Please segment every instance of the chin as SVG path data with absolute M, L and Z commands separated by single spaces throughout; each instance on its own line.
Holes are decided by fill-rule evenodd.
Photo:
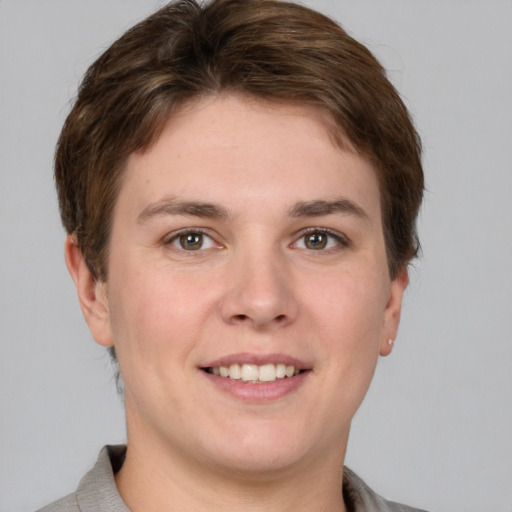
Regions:
M 223 468 L 225 472 L 237 475 L 241 480 L 246 479 L 253 481 L 270 479 L 275 478 L 276 474 L 286 473 L 296 467 L 302 459 L 297 457 L 297 453 L 261 452 L 257 454 L 222 454 L 225 455 L 217 458 L 219 468 Z
M 226 471 L 234 471 L 242 477 L 246 475 L 252 478 L 258 477 L 263 479 L 273 474 L 289 470 L 304 462 L 313 451 L 311 444 L 311 439 L 303 439 L 289 428 L 278 426 L 261 425 L 260 428 L 249 428 L 245 429 L 241 426 L 237 427 L 236 432 L 230 432 L 228 436 L 223 438 L 222 442 L 212 446 L 208 446 L 211 456 L 218 466 L 224 467 Z

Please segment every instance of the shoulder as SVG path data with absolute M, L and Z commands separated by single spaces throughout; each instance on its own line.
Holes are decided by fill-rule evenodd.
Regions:
M 122 465 L 126 451 L 126 446 L 121 445 L 117 446 L 107 446 L 102 449 L 94 466 L 81 480 L 75 492 L 37 511 L 40 512 L 98 512 L 102 511 L 119 512 L 129 512 L 118 492 L 115 482 L 115 473 Z
M 350 505 L 349 510 L 352 512 L 426 512 L 426 511 L 390 501 L 386 500 L 376 493 L 360 478 L 348 468 L 344 468 L 343 489 L 344 496 L 346 500 Z
M 46 506 L 38 510 L 37 512 L 80 512 L 80 509 L 77 502 L 76 492 L 62 498 L 57 501 Z

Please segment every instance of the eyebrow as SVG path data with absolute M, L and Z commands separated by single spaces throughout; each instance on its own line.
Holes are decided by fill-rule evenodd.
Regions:
M 228 211 L 224 208 L 213 203 L 197 201 L 185 201 L 174 198 L 167 198 L 149 205 L 138 215 L 137 220 L 138 224 L 143 224 L 156 217 L 170 215 L 185 215 L 203 218 L 220 219 L 226 220 L 229 216 Z M 350 200 L 343 198 L 333 200 L 318 200 L 298 202 L 291 207 L 289 211 L 289 216 L 294 217 L 318 217 L 338 213 L 352 215 L 365 220 L 369 219 L 368 214 L 359 206 Z
M 212 203 L 196 201 L 184 201 L 173 198 L 168 198 L 149 205 L 137 216 L 137 221 L 140 225 L 156 217 L 170 215 L 186 215 L 204 218 L 225 219 L 229 216 L 226 209 Z
M 306 202 L 297 202 L 290 210 L 290 216 L 295 217 L 318 217 L 338 213 L 351 215 L 365 220 L 369 220 L 369 217 L 365 210 L 352 201 L 344 198 L 341 198 L 333 200 L 317 200 Z

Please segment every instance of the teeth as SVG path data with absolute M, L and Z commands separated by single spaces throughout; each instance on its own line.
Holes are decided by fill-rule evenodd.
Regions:
M 274 364 L 268 364 L 259 367 L 259 371 L 258 380 L 265 382 L 268 382 L 275 381 L 277 372 L 276 367 Z
M 272 382 L 278 379 L 288 378 L 299 374 L 300 370 L 292 366 L 280 363 L 278 364 L 266 364 L 260 366 L 252 364 L 233 364 L 226 366 L 215 367 L 210 369 L 211 373 L 218 376 L 225 377 L 246 382 Z
M 276 367 L 276 377 L 279 378 L 284 378 L 286 375 L 286 365 L 282 364 L 278 364 Z
M 256 365 L 247 364 L 243 364 L 241 368 L 241 373 L 242 379 L 244 382 L 251 381 L 255 381 L 259 380 L 259 375 L 258 366 Z M 230 376 L 231 378 L 231 374 L 230 372 Z
M 239 364 L 231 364 L 229 368 L 229 378 L 238 380 L 244 377 L 242 375 L 242 370 Z

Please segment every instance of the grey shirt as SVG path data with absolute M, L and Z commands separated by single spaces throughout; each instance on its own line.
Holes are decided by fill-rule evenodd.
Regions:
M 41 509 L 37 512 L 130 512 L 118 492 L 115 482 L 114 475 L 122 466 L 126 451 L 126 446 L 105 446 L 101 451 L 95 465 L 81 480 L 75 492 Z M 360 478 L 347 468 L 344 468 L 343 493 L 348 512 L 426 512 L 385 500 L 372 491 Z

